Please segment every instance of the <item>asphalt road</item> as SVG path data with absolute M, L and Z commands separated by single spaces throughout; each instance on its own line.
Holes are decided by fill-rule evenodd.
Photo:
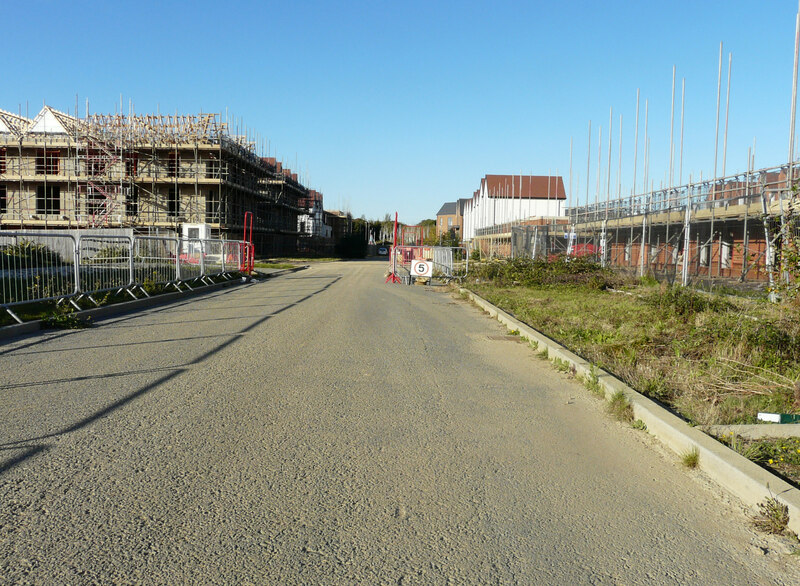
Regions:
M 639 584 L 800 584 L 800 561 L 781 550 L 780 542 L 753 533 L 740 506 L 696 472 L 689 472 L 645 434 L 608 419 L 600 402 L 566 376 L 556 372 L 497 324 L 458 298 L 424 287 L 383 284 L 384 261 L 321 264 L 301 272 L 107 320 L 88 330 L 47 333 L 6 342 L 0 349 L 0 583 L 417 584 Z

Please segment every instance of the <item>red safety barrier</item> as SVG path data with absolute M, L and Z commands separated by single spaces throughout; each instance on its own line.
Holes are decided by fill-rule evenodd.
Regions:
M 244 229 L 243 240 L 242 261 L 241 259 L 242 266 L 240 267 L 243 272 L 251 273 L 254 269 L 254 260 L 253 229 L 253 213 L 247 210 L 244 217 Z

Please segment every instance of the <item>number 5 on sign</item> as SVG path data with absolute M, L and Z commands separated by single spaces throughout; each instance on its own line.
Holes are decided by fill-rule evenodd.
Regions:
M 411 273 L 415 276 L 428 277 L 432 277 L 432 263 L 422 260 L 414 260 L 412 263 L 412 268 Z

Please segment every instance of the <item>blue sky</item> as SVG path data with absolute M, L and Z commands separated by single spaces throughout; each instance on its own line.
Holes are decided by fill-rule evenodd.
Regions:
M 592 120 L 591 200 L 595 198 L 598 127 L 603 126 L 602 195 L 605 191 L 610 106 L 614 109 L 612 189 L 616 186 L 619 114 L 623 116 L 622 192 L 630 192 L 633 163 L 636 89 L 641 92 L 638 184 L 641 191 L 645 100 L 649 99 L 650 175 L 658 188 L 669 168 L 670 107 L 673 64 L 677 69 L 675 132 L 677 177 L 681 78 L 686 78 L 684 177 L 713 174 L 719 42 L 724 44 L 719 170 L 721 165 L 728 52 L 733 54 L 727 174 L 745 171 L 748 149 L 756 139 L 755 167 L 775 166 L 787 161 L 796 2 L 771 0 L 757 3 L 743 1 L 601 2 L 362 2 L 163 2 L 7 1 L 3 3 L 4 50 L 0 59 L 0 109 L 36 113 L 44 101 L 57 109 L 74 111 L 77 95 L 82 113 L 89 98 L 91 112 L 112 112 L 132 101 L 137 112 L 229 112 L 293 169 L 299 170 L 310 186 L 324 192 L 326 209 L 343 208 L 372 219 L 398 210 L 402 221 L 413 223 L 434 215 L 443 202 L 470 196 L 486 173 L 562 174 L 569 185 L 569 144 L 573 138 L 573 192 L 585 199 L 588 122 Z

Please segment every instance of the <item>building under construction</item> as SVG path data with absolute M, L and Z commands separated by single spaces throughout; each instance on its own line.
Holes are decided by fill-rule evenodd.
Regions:
M 652 274 L 685 283 L 695 280 L 757 281 L 771 281 L 777 278 L 778 260 L 788 237 L 796 236 L 794 224 L 800 207 L 793 186 L 795 178 L 800 177 L 800 168 L 785 166 L 752 171 L 711 181 L 706 181 L 567 209 L 575 241 L 573 251 L 595 254 L 605 265 L 628 268 L 639 274 Z
M 294 174 L 274 159 L 257 156 L 255 145 L 243 137 L 231 135 L 219 114 L 179 115 L 88 115 L 81 119 L 45 106 L 33 120 L 0 109 L 0 228 L 6 230 L 92 228 L 131 228 L 136 232 L 182 232 L 186 225 L 201 225 L 205 237 L 242 238 L 246 211 L 254 213 L 253 238 L 258 255 L 286 254 L 297 251 L 299 203 L 309 193 Z

